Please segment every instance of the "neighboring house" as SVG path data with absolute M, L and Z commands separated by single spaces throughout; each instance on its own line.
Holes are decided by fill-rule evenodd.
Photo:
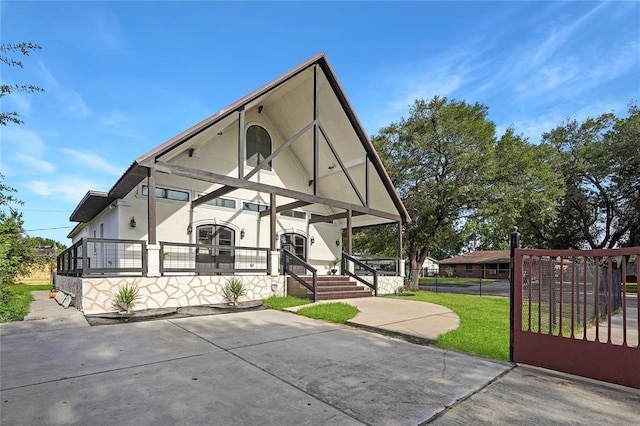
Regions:
M 410 220 L 406 210 L 324 54 L 320 54 L 136 159 L 108 192 L 88 191 L 69 218 L 78 224 L 69 235 L 74 244 L 59 257 L 56 286 L 75 295 L 78 308 L 89 314 L 112 310 L 110 303 L 120 284 L 133 283 L 141 290 L 137 309 L 223 303 L 222 289 L 230 276 L 240 277 L 249 289 L 247 299 L 256 300 L 287 292 L 287 277 L 293 277 L 316 295 L 317 276 L 330 274 L 332 259 L 342 260 L 341 274 L 348 275 L 367 291 L 377 284 L 377 293 L 391 293 L 402 284 L 403 263 L 399 252 L 392 271 L 379 274 L 352 257 L 352 230 L 356 227 L 388 223 L 398 223 L 398 243 L 401 239 L 401 224 Z
M 468 253 L 439 261 L 439 272 L 440 276 L 468 277 L 492 279 L 508 279 L 509 275 L 510 261 L 510 250 L 493 250 L 491 251 L 479 251 Z
M 439 262 L 431 257 L 427 257 L 423 263 L 422 266 L 421 276 L 426 277 L 431 277 L 437 275 L 439 271 Z

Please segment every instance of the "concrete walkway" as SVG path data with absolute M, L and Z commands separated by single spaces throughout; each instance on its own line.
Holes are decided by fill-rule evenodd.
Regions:
M 348 324 L 396 336 L 421 343 L 433 343 L 439 335 L 455 329 L 459 326 L 459 316 L 446 307 L 430 303 L 378 297 L 321 301 L 316 303 L 343 302 L 357 307 L 360 311 Z M 286 309 L 287 311 L 294 312 L 310 305 L 304 305 Z
M 475 357 L 408 342 L 375 333 L 270 310 L 89 327 L 79 311 L 60 308 L 54 300 L 38 298 L 43 303 L 33 315 L 48 318 L 0 325 L 0 424 L 94 425 L 201 424 L 327 425 L 510 424 L 636 424 L 640 410 L 640 391 L 577 377 Z M 370 311 L 371 321 L 386 326 L 402 322 L 395 316 Z M 449 319 L 444 311 L 426 317 Z M 402 300 L 404 311 L 412 309 L 406 302 Z M 368 301 L 369 308 L 381 302 Z M 414 315 L 425 316 L 421 309 Z

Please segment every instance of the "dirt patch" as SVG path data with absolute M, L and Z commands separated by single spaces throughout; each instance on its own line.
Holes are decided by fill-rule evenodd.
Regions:
M 171 308 L 150 309 L 133 312 L 129 314 L 110 313 L 89 315 L 85 315 L 85 319 L 92 326 L 107 325 L 138 322 L 151 321 L 165 319 L 174 319 L 201 316 L 216 315 L 255 310 L 263 310 L 262 301 L 251 301 L 247 302 L 242 302 L 236 307 L 225 304 L 206 305 Z

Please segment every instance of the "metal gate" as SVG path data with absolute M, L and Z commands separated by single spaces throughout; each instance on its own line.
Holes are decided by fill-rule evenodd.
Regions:
M 514 249 L 514 271 L 512 352 L 514 361 L 623 385 L 640 388 L 640 307 L 638 303 L 637 284 L 640 273 L 640 247 L 629 248 L 593 250 L 562 250 Z

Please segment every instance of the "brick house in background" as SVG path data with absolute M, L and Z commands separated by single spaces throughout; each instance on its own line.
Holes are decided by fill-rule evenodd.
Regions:
M 489 250 L 487 251 L 479 251 L 468 253 L 439 261 L 439 276 L 468 277 L 490 279 L 508 279 L 509 275 L 510 259 L 510 250 Z

